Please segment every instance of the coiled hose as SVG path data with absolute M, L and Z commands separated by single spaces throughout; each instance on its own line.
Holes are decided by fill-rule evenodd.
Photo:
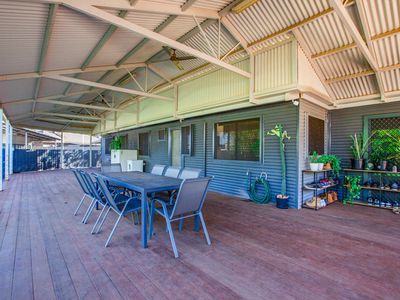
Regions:
M 255 182 L 250 183 L 249 189 L 248 193 L 251 201 L 258 204 L 266 204 L 270 202 L 272 198 L 272 196 L 269 183 L 268 184 L 266 173 L 260 173 L 262 174 L 253 181 Z M 262 195 L 258 195 L 256 191 L 257 185 L 262 185 L 264 188 L 264 194 Z

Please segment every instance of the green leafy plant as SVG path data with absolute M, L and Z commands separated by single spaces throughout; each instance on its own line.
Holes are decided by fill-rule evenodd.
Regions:
M 337 177 L 338 177 L 341 169 L 341 160 L 335 155 L 325 154 L 327 155 L 321 155 L 321 158 L 320 156 L 319 161 L 325 164 L 330 164 L 332 169 L 333 174 Z
M 122 147 L 122 138 L 120 137 L 114 137 L 114 138 L 110 143 L 110 150 L 120 150 Z
M 397 131 L 392 132 L 388 130 L 376 130 L 375 133 L 375 137 L 371 143 L 371 152 L 370 159 L 374 164 L 378 165 L 382 161 L 392 161 L 393 164 L 400 164 L 400 133 L 396 132 Z
M 309 157 L 310 163 L 319 163 L 320 161 L 320 157 L 316 151 L 313 151 L 313 154 Z
M 365 155 L 368 151 L 369 146 L 371 142 L 372 135 L 366 139 L 363 139 L 362 135 L 360 134 L 355 133 L 355 134 L 350 136 L 352 140 L 352 144 L 351 149 L 353 154 L 353 158 L 357 160 L 365 159 Z
M 361 187 L 360 183 L 361 181 L 361 177 L 359 176 L 345 176 L 345 185 L 347 185 L 348 191 L 348 198 L 343 199 L 343 204 L 349 203 L 353 205 L 354 201 L 360 199 L 361 191 Z
M 280 124 L 276 124 L 274 128 L 271 130 L 267 132 L 267 135 L 275 136 L 279 139 L 280 155 L 281 160 L 282 178 L 281 191 L 281 195 L 285 197 L 286 195 L 286 170 L 285 149 L 285 144 L 286 140 L 290 140 L 291 137 L 288 134 L 286 130 L 284 130 L 282 125 Z

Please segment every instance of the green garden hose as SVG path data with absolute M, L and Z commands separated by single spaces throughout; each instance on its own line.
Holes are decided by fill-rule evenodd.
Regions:
M 254 182 L 250 184 L 248 193 L 251 201 L 252 201 L 258 204 L 265 204 L 270 202 L 272 198 L 272 196 L 269 184 L 267 180 L 267 177 L 265 173 L 262 173 L 258 178 L 257 176 Z M 264 194 L 262 195 L 258 195 L 256 191 L 257 185 L 261 185 L 260 184 L 264 187 Z

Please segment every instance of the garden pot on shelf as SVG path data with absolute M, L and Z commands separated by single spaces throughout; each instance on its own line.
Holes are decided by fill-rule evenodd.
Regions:
M 380 163 L 381 169 L 383 171 L 387 170 L 387 161 L 386 160 L 382 160 Z
M 318 171 L 322 171 L 324 168 L 324 164 L 322 163 L 318 163 Z
M 289 196 L 277 195 L 276 198 L 276 207 L 280 209 L 288 209 L 289 207 Z
M 364 168 L 364 159 L 354 159 L 354 169 L 361 170 Z
M 331 171 L 329 170 L 333 170 L 332 169 L 331 163 L 326 163 L 324 166 L 324 170 Z
M 318 171 L 319 169 L 319 163 L 310 163 L 310 170 L 313 171 Z

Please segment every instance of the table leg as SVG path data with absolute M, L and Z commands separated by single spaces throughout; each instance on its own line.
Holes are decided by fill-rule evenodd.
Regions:
M 148 205 L 147 196 L 147 192 L 145 191 L 144 190 L 141 194 L 141 234 L 142 246 L 143 248 L 147 248 L 148 247 L 147 242 L 147 209 Z
M 198 232 L 200 228 L 200 220 L 199 215 L 195 215 L 197 216 L 194 216 L 194 231 Z

